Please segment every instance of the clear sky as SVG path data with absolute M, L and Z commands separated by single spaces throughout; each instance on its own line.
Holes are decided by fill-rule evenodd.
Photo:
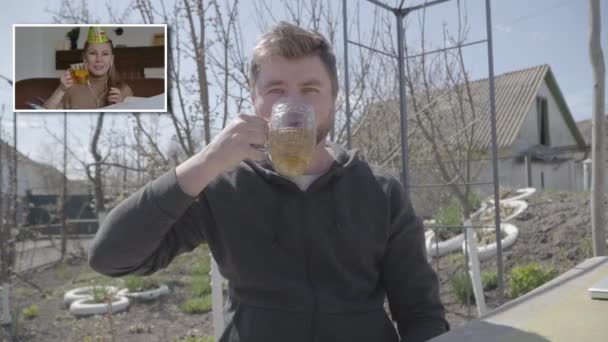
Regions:
M 588 31 L 589 17 L 588 0 L 492 0 L 495 74 L 549 63 L 576 121 L 591 117 L 592 91 L 591 67 L 588 52 Z M 51 23 L 53 18 L 44 8 L 58 8 L 59 0 L 9 0 L 3 2 L 0 14 L 0 69 L 0 75 L 12 77 L 12 24 Z M 50 155 L 59 153 L 60 148 L 54 139 L 42 129 L 41 117 L 22 113 L 19 118 L 19 150 L 35 159 L 48 160 Z M 440 43 L 441 23 L 447 21 L 453 28 L 456 5 L 454 0 L 449 3 L 437 5 L 427 12 L 427 29 L 431 45 Z M 469 37 L 471 41 L 485 38 L 485 0 L 460 0 L 467 5 L 471 29 Z M 466 49 L 465 59 L 474 78 L 487 78 L 487 48 L 484 44 Z M 86 150 L 90 126 L 95 116 L 70 116 L 70 124 L 74 129 L 72 140 L 81 142 L 74 149 Z M 259 31 L 246 13 L 251 10 L 249 1 L 242 0 L 241 16 L 243 28 L 247 35 L 245 39 L 245 49 L 250 50 Z M 7 107 L 2 122 L 5 131 L 12 131 L 12 113 L 8 112 L 12 105 L 12 91 L 6 82 L 0 80 L 0 108 L 4 103 Z M 602 1 L 602 39 L 604 54 L 608 56 L 608 1 Z M 103 18 L 105 14 L 105 1 L 89 1 L 92 12 Z M 369 13 L 375 7 L 363 0 L 349 0 L 349 7 L 360 4 L 364 13 Z M 55 115 L 46 119 L 52 129 L 58 133 L 61 126 L 61 116 Z M 417 45 L 414 29 L 408 37 L 410 44 Z M 111 0 L 110 2 L 121 8 L 125 7 L 126 1 Z M 337 51 L 341 55 L 342 38 L 339 34 Z M 405 0 L 406 4 L 420 4 L 423 0 Z M 369 16 L 362 16 L 363 25 L 369 24 Z M 384 0 L 384 2 L 394 6 L 399 0 Z M 417 14 L 413 14 L 410 24 L 414 26 Z M 339 6 L 341 1 L 335 0 L 335 6 Z M 281 0 L 273 0 L 280 6 Z M 49 143 L 55 146 L 42 147 Z

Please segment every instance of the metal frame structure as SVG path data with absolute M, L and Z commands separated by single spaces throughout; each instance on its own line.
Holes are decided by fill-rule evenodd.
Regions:
M 402 181 L 404 187 L 409 191 L 410 188 L 435 187 L 444 187 L 450 184 L 409 185 L 409 171 L 407 151 L 408 147 L 408 125 L 407 100 L 405 88 L 405 76 L 404 69 L 405 59 L 423 56 L 457 48 L 465 47 L 483 43 L 487 43 L 487 49 L 489 81 L 490 109 L 491 145 L 493 176 L 492 182 L 465 183 L 461 185 L 493 185 L 494 197 L 494 213 L 500 213 L 499 177 L 498 168 L 498 154 L 496 124 L 496 109 L 494 76 L 492 28 L 490 0 L 485 0 L 486 24 L 486 39 L 465 43 L 412 56 L 404 56 L 404 36 L 403 21 L 407 15 L 415 11 L 443 3 L 451 0 L 441 0 L 427 1 L 423 4 L 407 7 L 403 7 L 405 0 L 401 0 L 399 7 L 393 8 L 378 0 L 365 0 L 394 14 L 397 25 L 397 43 L 398 55 L 396 56 L 390 53 L 372 48 L 359 42 L 348 40 L 347 9 L 347 0 L 343 0 L 342 6 L 343 14 L 344 56 L 344 69 L 345 107 L 347 131 L 347 147 L 351 146 L 351 132 L 350 128 L 351 116 L 350 100 L 348 95 L 350 91 L 348 61 L 348 43 L 398 60 L 399 80 L 399 107 L 400 113 L 401 135 Z M 494 223 L 496 228 L 498 293 L 500 303 L 504 297 L 504 271 L 501 238 L 501 221 L 500 214 L 496 214 Z

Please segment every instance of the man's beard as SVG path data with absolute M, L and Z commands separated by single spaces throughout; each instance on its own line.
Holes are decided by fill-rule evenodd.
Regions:
M 334 124 L 335 118 L 335 111 L 333 107 L 330 109 L 330 113 L 325 123 L 320 123 L 316 130 L 316 144 L 318 145 L 325 140 L 331 128 Z

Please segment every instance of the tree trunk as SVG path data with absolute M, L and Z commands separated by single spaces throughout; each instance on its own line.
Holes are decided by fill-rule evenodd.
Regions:
M 606 221 L 604 205 L 605 178 L 604 180 L 605 166 L 604 126 L 605 82 L 605 68 L 603 52 L 601 46 L 601 31 L 600 0 L 590 0 L 590 25 L 589 46 L 590 58 L 593 70 L 593 107 L 592 130 L 592 169 L 591 192 L 591 216 L 593 247 L 594 256 L 606 256 L 606 240 L 605 227 Z

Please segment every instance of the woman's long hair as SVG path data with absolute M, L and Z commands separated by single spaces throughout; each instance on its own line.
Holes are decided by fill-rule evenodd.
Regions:
M 107 76 L 105 94 L 104 92 L 103 99 L 104 103 L 106 102 L 111 87 L 115 87 L 121 90 L 124 84 L 115 66 L 113 61 L 110 66 Z M 86 60 L 86 56 L 89 45 L 89 43 L 85 42 L 82 55 L 83 60 Z M 110 44 L 112 56 L 115 56 L 113 52 L 114 48 L 112 40 L 107 40 Z

